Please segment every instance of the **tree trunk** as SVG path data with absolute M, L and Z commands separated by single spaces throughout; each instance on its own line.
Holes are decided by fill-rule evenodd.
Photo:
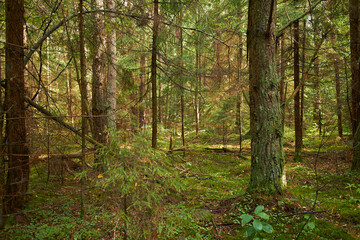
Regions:
M 5 161 L 4 154 L 0 154 L 0 230 L 4 228 L 5 223 L 4 214 L 4 202 L 3 202 L 6 192 L 5 183 L 6 185 L 6 174 Z M 4 126 L 4 94 L 3 89 L 4 88 L 0 87 L 0 153 L 4 153 L 6 147 L 4 143 L 4 134 L 3 130 Z M 3 52 L 1 50 L 0 53 L 0 81 L 3 81 L 2 69 L 3 67 L 2 57 L 1 57 Z
M 106 89 L 105 64 L 106 60 L 105 49 L 105 39 L 104 26 L 105 28 L 103 14 L 96 12 L 93 15 L 92 41 L 93 44 L 91 48 L 92 62 L 92 120 L 93 126 L 92 130 L 93 138 L 100 143 L 105 144 L 107 141 L 106 127 L 107 123 L 106 112 L 107 114 L 106 103 Z M 95 10 L 102 10 L 104 5 L 102 0 L 93 0 L 91 5 L 95 7 L 94 11 Z M 101 159 L 97 156 L 95 156 L 94 162 L 98 164 L 102 165 Z M 99 169 L 103 168 L 99 165 Z
M 360 47 L 360 2 L 357 0 L 350 0 L 349 4 L 350 26 L 350 39 L 351 61 L 352 82 L 351 86 L 352 100 L 352 126 L 354 139 L 353 144 L 353 160 L 352 169 L 359 171 L 360 169 L 360 132 L 359 128 L 360 114 L 360 73 L 359 69 Z
M 81 143 L 82 148 L 81 167 L 82 172 L 84 172 L 85 163 L 86 143 L 86 135 L 87 127 L 86 114 L 87 114 L 86 110 L 87 96 L 86 98 L 87 93 L 86 82 L 86 65 L 85 52 L 84 29 L 83 4 L 83 0 L 79 0 L 79 28 L 80 50 L 80 81 L 81 103 L 81 132 L 82 134 L 81 139 L 82 145 Z M 84 181 L 82 176 L 80 179 L 81 186 L 80 197 L 80 202 L 81 210 L 80 217 L 83 218 L 85 213 L 84 210 Z
M 141 73 L 140 77 L 139 94 L 139 128 L 142 129 L 145 125 L 145 110 L 143 105 L 144 101 L 145 90 L 146 72 L 145 65 L 146 61 L 145 54 L 141 54 L 140 59 L 140 67 Z
M 9 160 L 6 187 L 6 194 L 4 202 L 5 206 L 5 213 L 9 214 L 18 212 L 23 209 L 28 188 L 30 168 L 29 167 L 29 152 L 26 139 L 25 112 L 24 60 L 24 26 L 25 22 L 24 15 L 24 0 L 5 0 L 6 18 L 6 67 L 5 71 L 6 77 L 6 97 L 5 102 L 6 124 L 8 147 L 8 154 Z
M 236 109 L 237 109 L 236 114 L 236 119 L 237 127 L 239 135 L 239 155 L 241 154 L 242 150 L 242 118 L 241 114 L 242 94 L 242 90 L 243 90 L 241 85 L 242 79 L 241 80 L 242 74 L 241 75 L 242 67 L 243 49 L 242 40 L 242 36 L 240 33 L 239 37 L 238 42 L 239 40 L 239 46 L 237 56 L 237 78 L 238 90 L 239 92 L 237 96 Z
M 249 190 L 251 192 L 262 192 L 268 195 L 282 194 L 284 182 L 282 182 L 284 159 L 282 143 L 281 118 L 281 112 L 279 98 L 279 81 L 277 77 L 275 54 L 275 42 L 274 37 L 276 1 L 272 0 L 249 1 L 248 24 L 248 40 L 247 38 L 249 60 L 250 94 L 250 114 L 251 140 L 251 176 Z
M 320 62 L 318 58 L 317 58 L 314 63 L 314 70 L 315 74 L 314 83 L 314 87 L 315 97 L 313 105 L 314 105 L 314 111 L 313 118 L 316 123 L 318 127 L 320 137 L 322 134 L 322 121 L 321 116 L 322 118 L 321 111 L 321 105 L 320 86 L 320 76 L 319 78 L 320 70 Z
M 302 75 L 301 73 L 302 79 L 305 75 L 305 67 L 306 61 L 305 63 L 306 51 L 305 49 L 306 45 L 306 20 L 304 20 L 303 23 L 303 33 L 302 52 L 302 61 L 301 59 L 302 65 L 302 70 L 301 68 Z M 302 137 L 303 139 L 304 131 L 304 116 L 305 92 L 305 84 L 302 84 L 301 89 L 301 94 L 300 100 L 301 102 L 300 111 L 301 129 Z
M 294 160 L 299 161 L 301 161 L 302 139 L 301 117 L 300 100 L 300 93 L 299 91 L 295 94 L 294 99 L 294 108 L 295 130 L 295 155 Z M 294 25 L 294 90 L 299 86 L 300 82 L 300 66 L 299 61 L 300 63 L 299 44 L 300 40 L 299 33 L 299 21 L 295 21 L 293 27 Z
M 342 108 L 341 95 L 340 78 L 339 69 L 340 61 L 336 56 L 332 56 L 334 57 L 333 61 L 334 59 L 333 65 L 334 63 L 335 79 L 336 95 L 337 113 L 337 121 L 338 131 L 338 135 L 341 139 L 343 137 L 342 122 Z
M 107 59 L 108 66 L 107 69 L 107 99 L 108 109 L 107 113 L 108 117 L 107 124 L 108 128 L 113 132 L 116 128 L 116 111 L 117 89 L 117 68 L 116 64 L 117 64 L 116 54 L 117 50 L 116 41 L 116 31 L 117 30 L 113 29 L 116 22 L 113 13 L 108 13 L 109 19 L 108 23 L 110 24 L 107 28 L 108 33 L 106 37 Z M 111 10 L 115 10 L 115 0 L 105 0 L 105 5 L 106 9 Z
M 157 54 L 158 48 L 157 44 L 158 32 L 159 23 L 158 8 L 158 0 L 154 0 L 154 16 L 153 29 L 152 50 L 151 71 L 152 94 L 152 148 L 157 148 L 157 112 L 158 108 L 157 103 L 157 75 L 156 77 L 157 71 Z

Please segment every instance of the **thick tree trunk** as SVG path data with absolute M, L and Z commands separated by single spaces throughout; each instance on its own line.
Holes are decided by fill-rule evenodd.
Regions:
M 270 195 L 282 193 L 284 182 L 282 182 L 284 159 L 282 143 L 281 116 L 279 93 L 279 82 L 276 69 L 274 32 L 275 24 L 276 1 L 272 0 L 249 1 L 248 26 L 248 37 L 247 41 L 248 45 L 250 85 L 250 104 L 251 148 L 251 176 L 249 190 L 251 192 L 258 191 Z
M 350 0 L 349 4 L 350 26 L 350 39 L 351 61 L 352 82 L 351 86 L 352 100 L 352 125 L 354 138 L 353 145 L 353 162 L 352 169 L 359 171 L 360 169 L 360 132 L 359 128 L 360 114 L 360 73 L 359 69 L 360 47 L 360 2 L 357 0 Z
M 91 46 L 92 64 L 92 121 L 93 125 L 92 132 L 93 138 L 100 143 L 105 144 L 107 141 L 106 127 L 107 123 L 107 119 L 106 115 L 107 111 L 106 106 L 106 87 L 105 64 L 106 60 L 105 49 L 105 37 L 104 28 L 105 26 L 104 21 L 103 14 L 97 12 L 93 14 L 93 21 L 92 36 L 93 46 Z M 92 5 L 97 9 L 102 10 L 104 6 L 102 0 L 93 0 Z M 101 165 L 102 163 L 101 159 L 97 156 L 95 156 L 94 162 Z M 99 166 L 99 170 L 103 167 Z
M 293 158 L 297 161 L 301 161 L 302 139 L 301 114 L 300 103 L 300 91 L 299 91 L 295 94 L 294 99 L 294 108 L 295 130 L 295 158 Z M 295 21 L 294 24 L 294 90 L 299 86 L 300 82 L 300 64 L 299 44 L 300 40 L 299 33 L 299 21 Z
M 116 65 L 117 63 L 116 54 L 117 50 L 116 39 L 116 30 L 114 29 L 115 21 L 114 14 L 108 12 L 109 20 L 109 25 L 107 29 L 108 33 L 106 37 L 107 59 L 108 66 L 107 69 L 107 98 L 108 110 L 107 112 L 108 116 L 107 125 L 110 130 L 113 131 L 116 129 L 116 111 L 117 89 L 117 69 Z M 115 0 L 105 0 L 105 5 L 106 9 L 111 10 L 115 10 Z
M 7 123 L 6 121 L 8 148 L 8 154 L 9 160 L 6 186 L 5 207 L 5 212 L 9 214 L 21 211 L 25 203 L 25 197 L 27 193 L 29 180 L 29 152 L 26 140 L 25 109 L 24 62 L 24 25 L 25 21 L 24 16 L 24 0 L 5 0 L 6 18 L 6 67 L 5 72 L 7 81 L 6 84 L 6 91 L 5 108 Z
M 159 25 L 158 6 L 158 0 L 154 0 L 154 16 L 153 29 L 152 50 L 151 71 L 152 94 L 152 148 L 157 148 L 157 118 L 158 120 L 157 113 L 158 108 L 157 103 L 157 75 L 156 77 L 157 71 L 157 54 L 158 48 L 157 44 L 158 32 Z

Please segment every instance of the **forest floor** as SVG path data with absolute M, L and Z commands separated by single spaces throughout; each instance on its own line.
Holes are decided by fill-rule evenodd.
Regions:
M 302 162 L 293 162 L 294 153 L 292 144 L 285 144 L 287 187 L 285 194 L 281 196 L 269 197 L 250 195 L 246 191 L 250 176 L 250 153 L 249 142 L 245 143 L 240 157 L 236 148 L 229 145 L 194 145 L 183 150 L 161 155 L 161 160 L 169 162 L 173 171 L 156 170 L 159 177 L 150 177 L 143 180 L 122 177 L 106 182 L 112 173 L 102 174 L 88 172 L 85 184 L 85 215 L 81 219 L 79 199 L 81 188 L 78 180 L 82 175 L 51 176 L 47 179 L 46 167 L 34 166 L 31 182 L 29 202 L 25 210 L 25 214 L 9 219 L 9 224 L 0 233 L 0 239 L 226 239 L 245 239 L 244 234 L 267 239 L 360 239 L 360 175 L 350 171 L 351 163 L 351 155 L 349 144 L 337 139 L 330 140 L 323 144 L 321 139 L 305 143 Z M 165 178 L 174 180 L 167 185 L 160 182 Z M 125 183 L 118 187 L 118 180 L 123 178 Z M 222 146 L 231 151 L 221 151 Z M 127 194 L 121 194 L 119 189 L 123 189 Z M 155 173 L 153 169 L 144 175 Z M 131 191 L 125 186 L 131 186 Z M 171 176 L 176 172 L 177 176 Z

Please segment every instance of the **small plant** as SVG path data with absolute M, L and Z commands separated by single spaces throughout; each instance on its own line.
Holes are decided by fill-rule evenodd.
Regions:
M 273 227 L 269 224 L 263 221 L 265 220 L 269 220 L 270 216 L 266 213 L 262 211 L 265 209 L 263 205 L 258 205 L 254 211 L 254 215 L 247 214 L 243 214 L 240 216 L 241 220 L 241 224 L 242 226 L 249 225 L 244 234 L 244 237 L 246 237 L 246 239 L 261 239 L 257 236 L 261 236 L 262 235 L 260 234 L 264 232 L 270 234 L 273 232 Z

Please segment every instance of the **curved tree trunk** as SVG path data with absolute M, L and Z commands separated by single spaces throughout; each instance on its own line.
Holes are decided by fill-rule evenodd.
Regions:
M 250 89 L 250 105 L 251 148 L 251 177 L 249 189 L 250 192 L 257 191 L 270 195 L 281 193 L 283 192 L 283 184 L 282 180 L 284 159 L 282 143 L 281 114 L 279 94 L 279 81 L 277 77 L 275 54 L 274 26 L 276 6 L 276 0 L 259 0 L 249 2 L 248 25 L 248 39 L 247 39 L 249 59 Z

